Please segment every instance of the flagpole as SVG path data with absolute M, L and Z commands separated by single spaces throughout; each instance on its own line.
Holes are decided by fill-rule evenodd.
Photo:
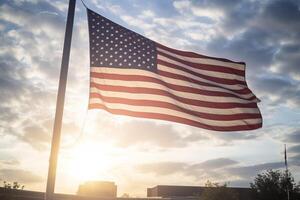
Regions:
M 47 183 L 46 189 L 45 200 L 53 200 L 55 187 L 56 171 L 57 167 L 57 163 L 59 148 L 61 132 L 62 121 L 64 106 L 65 93 L 67 80 L 69 61 L 71 42 L 74 17 L 75 10 L 76 0 L 69 0 L 69 3 L 67 19 L 65 34 L 63 52 L 61 66 L 60 77 L 59 82 L 57 99 L 56 106 L 56 110 L 54 123 L 52 140 L 50 156 L 49 163 Z
M 286 174 L 287 182 L 288 180 L 288 170 L 287 157 L 286 144 L 284 144 L 284 156 L 285 160 Z M 288 185 L 288 181 L 287 184 L 287 200 L 291 199 L 290 198 L 289 190 Z

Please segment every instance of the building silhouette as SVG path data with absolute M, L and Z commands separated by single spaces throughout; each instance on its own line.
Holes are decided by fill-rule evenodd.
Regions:
M 84 196 L 97 197 L 101 197 L 116 198 L 117 194 L 117 187 L 114 182 L 104 181 L 89 181 L 79 186 L 77 193 L 77 195 Z
M 182 197 L 180 198 L 198 197 L 200 196 L 206 187 L 200 186 L 188 186 L 168 185 L 158 185 L 156 186 L 151 188 L 147 188 L 147 197 L 151 197 L 151 198 L 155 197 L 166 198 L 175 198 Z M 251 192 L 250 188 L 244 188 L 228 187 L 228 189 L 237 193 L 238 195 L 240 200 L 253 200 L 251 197 Z M 211 189 L 214 190 L 213 186 Z

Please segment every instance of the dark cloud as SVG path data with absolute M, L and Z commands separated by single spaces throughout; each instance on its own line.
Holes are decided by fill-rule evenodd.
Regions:
M 278 0 L 276 1 L 270 1 L 270 2 L 265 8 L 262 14 L 262 19 L 266 20 L 265 21 L 265 25 L 267 25 L 268 24 L 271 29 L 276 29 L 282 32 L 290 32 L 290 34 L 292 34 L 297 33 L 300 29 L 300 12 L 299 7 L 296 1 L 286 0 Z
M 247 66 L 251 66 L 251 70 L 246 70 L 251 73 L 255 71 L 260 71 L 269 66 L 271 62 L 276 49 L 273 44 L 269 42 L 269 34 L 264 31 L 257 29 L 252 28 L 231 39 L 227 39 L 222 36 L 217 36 L 222 38 L 216 38 L 216 40 L 212 40 L 208 45 L 207 48 L 208 51 L 213 52 L 217 55 L 239 61 L 243 61 L 247 63 Z
M 42 182 L 43 180 L 41 177 L 29 171 L 16 169 L 0 169 L 0 175 L 3 180 L 7 181 L 12 182 L 16 181 L 22 184 L 25 183 L 35 183 Z
M 288 105 L 288 106 L 296 108 L 300 106 L 300 89 L 295 81 L 293 81 L 287 78 L 284 78 L 280 76 L 264 76 L 260 77 L 257 77 L 257 79 L 253 84 L 254 87 L 257 88 L 257 94 L 261 99 L 265 98 L 270 100 L 271 102 L 270 106 L 277 106 L 280 104 Z
M 226 169 L 226 172 L 232 175 L 238 176 L 242 178 L 248 179 L 253 177 L 262 171 L 267 170 L 283 168 L 284 167 L 284 163 L 282 162 L 275 162 L 271 163 L 267 163 L 255 165 L 242 167 L 234 167 Z
M 298 129 L 289 134 L 285 135 L 284 141 L 291 143 L 300 143 L 300 130 Z
M 293 146 L 288 148 L 288 152 L 291 153 L 300 153 L 300 145 L 295 145 Z
M 289 74 L 289 75 L 297 80 L 300 80 L 300 72 L 299 68 L 300 58 L 300 44 L 298 43 L 294 43 L 294 42 L 290 44 L 286 44 L 282 46 L 281 46 L 280 50 L 275 55 L 273 63 L 274 67 L 273 67 L 276 73 L 280 73 L 285 74 L 283 73 Z M 299 26 L 300 28 L 300 23 Z M 299 32 L 300 34 L 300 29 Z
M 198 168 L 210 170 L 222 168 L 237 164 L 239 162 L 226 158 L 218 158 L 216 159 L 208 160 L 198 164 L 191 166 L 194 168 Z
M 218 158 L 216 159 L 207 160 L 201 163 L 191 164 L 180 162 L 161 162 L 144 164 L 137 167 L 140 172 L 145 173 L 152 173 L 158 176 L 166 175 L 179 174 L 195 178 L 197 181 L 200 177 L 203 180 L 221 180 L 232 183 L 235 186 L 249 186 L 249 184 L 256 175 L 266 170 L 277 169 L 284 168 L 284 162 L 275 162 L 259 164 L 255 165 L 243 166 L 239 166 L 239 163 L 237 161 L 226 158 Z

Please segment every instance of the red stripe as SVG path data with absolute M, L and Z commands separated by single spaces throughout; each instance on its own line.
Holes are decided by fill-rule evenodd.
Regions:
M 113 114 L 123 115 L 135 117 L 146 118 L 163 120 L 175 122 L 189 125 L 201 128 L 203 128 L 216 131 L 232 131 L 251 130 L 256 129 L 262 127 L 262 123 L 250 125 L 228 126 L 230 127 L 211 126 L 181 117 L 163 114 L 140 112 L 131 111 L 123 109 L 113 109 L 109 108 L 104 105 L 100 104 L 89 104 L 89 109 L 102 109 L 107 111 Z
M 224 73 L 233 74 L 245 77 L 245 71 L 243 70 L 239 70 L 231 68 L 221 66 L 217 65 L 212 65 L 199 63 L 195 63 L 180 59 L 168 54 L 162 52 L 158 52 L 158 54 L 181 63 L 187 65 L 192 68 L 205 70 L 209 71 L 220 72 Z
M 124 87 L 118 88 L 115 86 L 106 86 L 94 83 L 91 83 L 91 87 L 95 87 L 101 90 L 121 92 L 126 92 L 130 93 L 130 92 L 134 91 L 134 93 L 151 94 L 158 94 L 164 96 L 169 97 L 183 103 L 192 105 L 196 106 L 212 108 L 226 109 L 233 108 L 241 107 L 242 108 L 257 108 L 257 104 L 255 103 L 241 104 L 243 103 L 237 103 L 231 102 L 233 103 L 225 102 L 211 102 L 192 99 L 191 99 L 180 97 L 168 92 L 160 90 L 153 91 L 147 91 L 152 93 L 146 93 L 146 90 L 141 91 L 133 89 L 129 89 Z
M 141 110 L 142 110 L 144 106 L 149 106 L 153 107 L 166 108 L 177 111 L 189 114 L 193 116 L 205 119 L 215 120 L 222 121 L 243 120 L 244 119 L 256 119 L 261 117 L 261 115 L 256 113 L 248 113 L 232 114 L 228 115 L 212 114 L 189 110 L 181 107 L 177 105 L 166 102 L 150 100 L 138 100 L 125 98 L 115 97 L 110 97 L 104 96 L 98 93 L 91 93 L 90 95 L 90 99 L 93 98 L 99 98 L 101 99 L 105 102 L 112 103 L 119 103 L 128 105 L 141 106 Z
M 158 70 L 158 74 L 162 76 L 165 76 L 166 77 L 180 80 L 193 83 L 195 84 L 202 85 L 203 83 L 202 81 L 196 80 L 192 78 L 182 75 L 176 74 L 169 72 L 161 70 Z M 222 84 L 219 83 L 218 85 L 211 84 L 214 85 L 216 87 L 225 89 L 226 90 L 235 91 L 237 90 L 230 89 L 226 87 L 223 87 Z M 243 89 L 249 90 L 248 93 L 253 93 L 246 87 Z
M 200 89 L 184 86 L 167 83 L 159 79 L 142 75 L 128 75 L 114 74 L 91 72 L 91 77 L 109 79 L 115 80 L 134 81 L 142 81 L 146 82 L 157 83 L 165 86 L 178 91 L 196 93 L 196 94 L 202 90 L 198 90 Z M 199 85 L 212 87 L 220 89 L 221 88 L 228 91 L 228 90 L 238 94 L 252 94 L 252 92 L 247 88 L 245 88 L 237 90 L 225 88 L 208 83 L 197 81 L 198 82 L 194 82 Z M 190 80 L 185 79 L 185 81 L 189 81 L 190 83 Z
M 238 84 L 242 85 L 246 85 L 245 81 L 242 81 L 234 79 L 230 79 L 215 77 L 210 76 L 206 75 L 200 74 L 196 72 L 180 66 L 170 63 L 163 61 L 158 59 L 157 61 L 158 63 L 166 66 L 171 68 L 181 70 L 195 76 L 218 83 L 223 84 L 234 85 Z
M 226 62 L 240 64 L 245 65 L 245 63 L 243 62 L 236 62 L 228 59 L 215 57 L 206 56 L 206 55 L 199 54 L 192 52 L 183 51 L 171 48 L 158 43 L 156 43 L 156 46 L 170 52 L 180 55 L 188 57 L 197 58 L 207 58 L 221 61 Z
M 122 91 L 130 93 L 138 93 L 151 94 L 155 94 L 162 95 L 166 93 L 168 94 L 172 94 L 166 90 L 164 90 L 153 88 L 135 87 L 121 86 L 103 85 L 92 82 L 91 83 L 91 87 L 99 87 L 99 89 L 103 89 L 108 91 L 111 90 Z M 199 94 L 208 96 L 227 97 L 231 97 L 241 99 L 248 100 L 250 101 L 255 99 L 255 97 L 253 95 L 252 97 L 247 99 L 236 96 L 230 93 L 209 91 L 203 90 L 198 90 L 198 93 L 191 92 L 187 91 L 190 93 Z M 165 86 L 169 88 L 171 87 Z

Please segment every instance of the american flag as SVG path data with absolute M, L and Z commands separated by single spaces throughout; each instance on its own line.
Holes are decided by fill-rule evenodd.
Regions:
M 191 52 L 182 51 L 165 46 L 127 29 L 88 9 L 88 15 L 90 46 L 90 88 L 89 109 L 102 109 L 114 114 L 171 121 L 211 130 L 220 131 L 235 131 L 256 129 L 262 127 L 262 117 L 257 106 L 258 100 L 248 87 L 245 78 L 245 63 L 232 61 L 227 59 L 211 57 Z

